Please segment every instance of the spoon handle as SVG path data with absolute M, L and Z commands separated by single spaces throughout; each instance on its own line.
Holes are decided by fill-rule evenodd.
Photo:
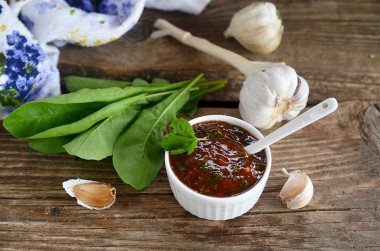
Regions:
M 326 116 L 336 110 L 338 106 L 338 104 L 335 98 L 329 98 L 318 104 L 312 108 L 297 117 L 278 129 L 273 132 L 255 143 L 254 143 L 244 148 L 248 153 L 253 154 L 262 150 L 274 143 L 302 128 Z

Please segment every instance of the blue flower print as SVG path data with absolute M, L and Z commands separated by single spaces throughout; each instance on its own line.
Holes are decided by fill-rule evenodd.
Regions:
M 33 45 L 26 45 L 25 48 L 24 52 L 23 57 L 24 62 L 27 62 L 33 65 L 33 66 L 37 66 L 37 64 L 45 59 L 45 55 L 42 52 L 39 46 Z
M 72 7 L 73 7 L 81 9 L 87 12 L 95 12 L 95 9 L 91 1 L 92 0 L 64 0 Z
M 25 15 L 20 14 L 19 19 L 20 17 L 20 19 L 29 30 L 32 30 L 34 26 L 34 22 L 32 21 Z
M 21 103 L 31 90 L 37 79 L 40 73 L 37 68 L 38 64 L 46 59 L 46 57 L 39 46 L 35 44 L 28 44 L 26 37 L 22 35 L 18 31 L 14 31 L 6 36 L 7 44 L 11 47 L 5 51 L 5 57 L 6 59 L 1 73 L 7 77 L 6 81 L 3 85 L 3 90 L 0 90 L 0 102 L 2 107 L 13 106 L 18 103 Z
M 112 15 L 117 16 L 115 15 L 121 16 L 123 17 L 128 16 L 132 13 L 134 6 L 133 1 L 129 0 L 103 0 L 99 6 L 99 12 L 105 14 Z
M 52 9 L 57 8 L 59 4 L 65 4 L 63 0 L 54 0 L 50 3 L 37 4 L 41 1 L 31 3 L 31 9 L 37 16 L 27 16 L 20 13 L 17 19 L 8 7 L 1 2 L 0 5 L 0 18 L 3 25 L 0 34 L 0 120 L 4 119 L 11 112 L 19 106 L 26 102 L 51 96 L 60 95 L 59 74 L 57 69 L 43 52 L 41 47 L 29 32 L 25 28 L 32 30 L 36 28 L 37 23 L 35 23 L 40 15 L 47 14 Z M 26 26 L 24 27 L 21 22 Z
M 32 87 L 35 82 L 35 79 L 33 78 L 29 78 L 25 76 L 18 76 L 18 77 L 14 84 L 14 88 L 19 91 L 18 92 L 18 93 L 15 97 L 18 99 L 23 98 L 28 94 Z
M 41 2 L 43 3 L 34 4 L 34 7 L 39 11 L 37 12 L 41 15 L 44 15 L 45 14 L 47 9 L 52 9 L 56 7 L 58 5 L 54 4 L 45 2 Z
M 125 16 L 129 16 L 132 12 L 132 7 L 133 7 L 131 3 L 132 2 L 126 2 L 128 3 L 123 3 L 122 6 L 122 11 L 124 15 Z
M 14 54 L 13 58 L 12 56 L 13 52 L 7 51 L 6 56 L 7 54 L 7 59 L 5 68 L 4 69 L 3 74 L 7 75 L 8 76 L 8 80 L 6 83 L 10 82 L 18 77 L 18 75 L 25 75 L 26 73 L 25 64 L 18 55 Z
M 10 46 L 15 46 L 19 47 L 15 49 L 22 49 L 27 40 L 24 36 L 20 36 L 20 34 L 19 32 L 14 30 L 15 31 L 11 32 L 13 33 L 6 36 L 7 40 L 7 44 Z
M 115 15 L 115 16 L 118 15 L 118 10 L 117 5 L 113 3 L 109 4 L 108 5 L 108 1 L 103 1 L 99 6 L 99 12 L 104 14 Z

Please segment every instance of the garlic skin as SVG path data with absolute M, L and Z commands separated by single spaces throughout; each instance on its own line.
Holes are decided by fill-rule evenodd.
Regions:
M 280 17 L 275 5 L 269 2 L 255 2 L 235 13 L 231 20 L 228 29 L 224 32 L 225 38 L 233 37 L 243 46 L 247 49 L 258 54 L 267 54 L 273 52 L 279 45 L 281 41 L 284 28 Z
M 307 205 L 311 200 L 313 196 L 314 191 L 312 182 L 306 174 L 299 170 L 294 171 L 289 174 L 283 167 L 282 171 L 289 176 L 288 180 L 283 187 L 279 195 L 282 199 L 283 203 L 290 209 L 298 209 L 303 207 Z
M 283 120 L 290 120 L 296 117 L 300 112 L 306 106 L 309 93 L 309 87 L 305 79 L 297 75 L 293 68 L 285 65 L 277 64 L 269 64 L 268 66 L 258 67 L 247 74 L 247 78 L 244 82 L 240 94 L 239 112 L 245 121 L 260 129 L 270 129 L 274 124 Z
M 70 196 L 77 198 L 77 203 L 82 206 L 89 209 L 94 210 L 101 210 L 110 208 L 116 200 L 116 189 L 109 184 L 101 183 L 96 181 L 88 180 L 84 180 L 77 178 L 79 179 L 71 179 L 67 181 L 63 182 L 63 187 Z

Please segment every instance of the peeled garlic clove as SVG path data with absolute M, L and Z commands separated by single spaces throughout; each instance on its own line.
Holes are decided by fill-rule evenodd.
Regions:
M 281 41 L 284 28 L 282 24 L 282 21 L 274 4 L 267 2 L 255 2 L 235 13 L 228 28 L 223 34 L 227 37 L 234 37 L 242 46 L 251 51 L 258 54 L 267 54 L 275 50 L 279 45 Z
M 83 180 L 78 178 L 77 180 L 73 179 L 63 182 L 63 186 L 67 193 L 72 197 L 77 198 L 77 203 L 89 209 L 94 210 L 99 210 L 106 209 L 112 206 L 116 199 L 116 189 L 108 184 L 98 182 L 89 180 Z
M 287 181 L 280 192 L 280 196 L 284 204 L 290 209 L 298 209 L 303 207 L 307 205 L 311 200 L 313 196 L 313 185 L 310 179 L 306 174 L 299 170 L 294 171 L 289 174 L 283 167 L 282 171 L 289 176 Z

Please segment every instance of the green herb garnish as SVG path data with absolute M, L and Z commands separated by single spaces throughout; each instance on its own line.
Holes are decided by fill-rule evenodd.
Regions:
M 240 186 L 244 188 L 248 186 L 248 182 L 245 180 L 243 180 L 240 185 Z
M 182 118 L 175 118 L 171 123 L 172 132 L 166 135 L 164 140 L 163 140 L 161 145 L 166 151 L 170 151 L 171 154 L 179 154 L 187 152 L 189 156 L 194 150 L 197 145 L 197 141 L 205 139 L 196 138 L 193 130 L 190 124 L 186 119 Z

